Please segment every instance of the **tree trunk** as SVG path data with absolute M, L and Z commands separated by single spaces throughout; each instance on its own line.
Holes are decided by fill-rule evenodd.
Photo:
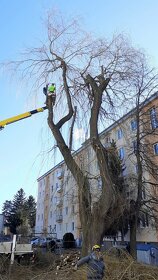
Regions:
M 130 253 L 132 257 L 136 260 L 137 260 L 137 255 L 136 242 L 136 238 L 137 222 L 137 216 L 135 215 L 134 214 L 130 222 Z

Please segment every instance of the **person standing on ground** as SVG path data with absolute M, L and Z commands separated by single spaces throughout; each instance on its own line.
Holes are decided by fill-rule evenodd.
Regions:
M 75 267 L 76 270 L 81 266 L 86 263 L 87 263 L 87 280 L 93 280 L 95 279 L 102 280 L 104 276 L 105 265 L 104 264 L 103 258 L 101 254 L 101 249 L 99 245 L 94 245 L 92 248 L 92 253 L 89 255 L 80 259 L 77 263 Z

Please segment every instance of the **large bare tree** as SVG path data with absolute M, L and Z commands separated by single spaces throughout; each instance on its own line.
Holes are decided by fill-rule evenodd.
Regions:
M 141 63 L 144 56 L 141 52 L 133 48 L 126 38 L 121 35 L 116 36 L 109 40 L 101 39 L 93 39 L 90 35 L 83 31 L 75 20 L 70 22 L 64 22 L 63 18 L 49 14 L 46 22 L 47 30 L 47 35 L 46 42 L 41 43 L 40 47 L 28 49 L 25 53 L 24 59 L 14 64 L 22 69 L 24 77 L 29 76 L 33 77 L 41 86 L 47 82 L 55 82 L 57 87 L 57 97 L 55 107 L 53 105 L 51 96 L 47 98 L 46 102 L 48 109 L 48 124 L 66 164 L 76 181 L 78 187 L 79 207 L 83 236 L 83 255 L 95 243 L 100 243 L 104 234 L 111 226 L 122 215 L 126 204 L 123 197 L 114 183 L 109 171 L 108 158 L 108 151 L 101 142 L 99 136 L 99 132 L 101 121 L 106 127 L 114 116 L 118 116 L 124 113 L 132 100 L 133 92 L 132 93 L 134 79 L 140 73 Z M 69 122 L 73 128 L 75 120 L 80 120 L 84 125 L 84 129 L 89 131 L 89 140 L 97 158 L 102 184 L 102 192 L 97 201 L 93 204 L 90 181 L 87 175 L 80 167 L 75 160 L 72 154 L 72 128 L 71 130 L 70 141 L 71 145 L 69 147 L 62 132 Z

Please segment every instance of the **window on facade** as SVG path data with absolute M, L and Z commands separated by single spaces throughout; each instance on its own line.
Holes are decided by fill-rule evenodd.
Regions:
M 149 225 L 149 218 L 147 213 L 142 213 L 139 219 L 139 221 L 140 227 L 145 228 L 143 227 L 148 227 Z
M 155 143 L 153 147 L 154 147 L 154 154 L 157 155 L 158 155 L 158 143 Z
M 66 233 L 68 230 L 68 222 L 67 224 L 66 222 L 65 227 Z
M 43 219 L 43 213 L 42 215 L 42 221 Z
M 59 224 L 59 231 L 62 231 L 62 224 Z
M 68 205 L 65 209 L 65 214 L 68 215 Z
M 102 189 L 102 180 L 100 176 L 98 179 L 98 188 L 101 189 Z
M 58 183 L 56 183 L 56 191 L 58 188 Z
M 146 195 L 145 188 L 142 189 L 141 197 L 142 199 L 146 199 Z
M 111 141 L 110 136 L 107 136 L 105 139 L 105 143 L 110 143 Z
M 72 214 L 76 213 L 75 212 L 75 207 L 76 206 L 72 205 Z
M 126 176 L 127 174 L 127 169 L 125 164 L 123 164 L 122 169 L 122 176 Z
M 138 171 L 138 165 L 137 163 L 134 167 L 135 172 L 137 175 Z
M 107 148 L 111 146 L 111 141 L 110 136 L 106 136 L 108 137 L 105 137 L 105 142 L 104 140 L 103 145 L 106 149 Z
M 50 218 L 52 218 L 52 210 L 50 213 Z
M 158 127 L 158 120 L 157 113 L 155 108 L 152 108 L 150 111 L 150 118 L 152 129 L 154 129 Z
M 118 140 L 122 138 L 123 136 L 123 132 L 121 128 L 119 130 L 118 128 L 117 134 L 117 138 Z
M 135 139 L 132 143 L 133 145 L 133 152 L 136 153 L 137 151 L 137 141 Z
M 38 222 L 40 219 L 40 215 L 38 215 Z
M 135 120 L 131 120 L 131 130 L 133 131 L 137 129 L 137 121 Z
M 125 154 L 124 149 L 123 147 L 119 149 L 119 157 L 121 160 L 124 159 Z
M 73 221 L 72 223 L 72 231 L 74 231 L 75 226 Z
M 56 232 L 56 223 L 54 226 L 54 232 Z
M 53 192 L 53 184 L 51 187 L 51 191 Z

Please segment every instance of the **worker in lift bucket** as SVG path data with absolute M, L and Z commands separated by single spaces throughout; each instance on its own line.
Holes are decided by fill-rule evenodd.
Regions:
M 52 100 L 53 106 L 55 104 L 56 96 L 56 87 L 54 83 L 50 83 L 52 84 L 47 84 L 46 87 L 43 88 L 43 92 L 46 96 L 50 97 L 48 96 L 52 96 Z
M 99 245 L 95 245 L 92 247 L 92 251 L 91 254 L 80 259 L 77 263 L 75 267 L 75 270 L 79 269 L 77 268 L 79 267 L 83 265 L 83 264 L 87 264 L 87 280 L 93 280 L 95 279 L 102 280 L 104 276 L 104 272 L 105 268 L 104 261 L 101 252 L 101 248 Z

